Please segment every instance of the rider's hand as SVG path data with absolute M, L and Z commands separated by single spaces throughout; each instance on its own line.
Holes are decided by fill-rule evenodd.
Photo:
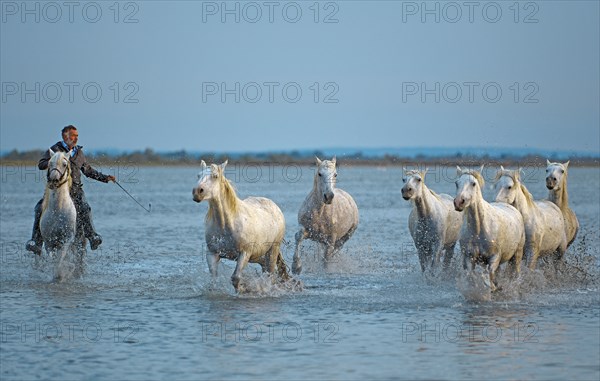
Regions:
M 109 175 L 107 177 L 108 182 L 109 181 L 116 182 L 116 180 L 115 176 Z

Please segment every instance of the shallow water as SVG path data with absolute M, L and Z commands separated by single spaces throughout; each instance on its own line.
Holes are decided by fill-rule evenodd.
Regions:
M 33 208 L 45 185 L 38 171 L 28 167 L 2 167 L 0 196 L 1 290 L 0 362 L 2 379 L 325 379 L 509 379 L 596 379 L 600 378 L 599 238 L 600 206 L 597 195 L 600 184 L 600 169 L 571 168 L 569 175 L 570 202 L 583 227 L 568 254 L 567 265 L 557 276 L 548 266 L 533 273 L 525 271 L 516 283 L 499 276 L 504 289 L 485 302 L 465 298 L 465 279 L 458 265 L 458 250 L 451 273 L 436 277 L 422 277 L 406 223 L 411 206 L 400 197 L 401 169 L 340 167 L 337 185 L 353 195 L 360 209 L 360 227 L 327 272 L 321 268 L 318 246 L 304 242 L 303 291 L 291 291 L 272 284 L 253 264 L 243 274 L 248 291 L 237 296 L 229 282 L 235 263 L 222 260 L 219 278 L 211 288 L 204 255 L 204 217 L 208 205 L 194 203 L 190 197 L 198 170 L 194 168 L 139 168 L 123 166 L 102 170 L 118 175 L 121 182 L 141 203 L 152 203 L 152 212 L 147 214 L 115 185 L 86 181 L 85 187 L 97 228 L 105 240 L 100 251 L 88 251 L 84 276 L 59 283 L 53 281 L 52 261 L 45 257 L 37 260 L 23 250 L 31 228 Z M 239 196 L 260 195 L 273 199 L 283 210 L 287 225 L 284 255 L 289 266 L 292 261 L 294 235 L 298 227 L 296 214 L 312 183 L 312 168 L 260 167 L 230 167 L 227 175 L 234 180 Z M 454 192 L 454 168 L 431 168 L 426 183 L 437 192 Z M 542 168 L 529 168 L 526 184 L 536 198 L 546 197 Z M 485 197 L 491 199 L 494 191 L 487 185 Z

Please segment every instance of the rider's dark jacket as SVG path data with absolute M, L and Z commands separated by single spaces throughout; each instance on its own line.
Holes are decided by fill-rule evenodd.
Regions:
M 74 156 L 70 157 L 71 168 L 72 172 L 71 174 L 74 187 L 75 186 L 81 188 L 82 185 L 81 180 L 81 173 L 90 178 L 106 183 L 108 182 L 108 176 L 103 174 L 92 167 L 88 164 L 82 149 L 82 146 L 76 146 Z M 39 161 L 38 166 L 39 170 L 46 170 L 48 167 L 48 163 L 51 157 L 50 152 L 46 151 L 43 156 Z M 52 151 L 68 152 L 67 148 L 64 147 L 62 142 L 60 141 L 51 147 Z

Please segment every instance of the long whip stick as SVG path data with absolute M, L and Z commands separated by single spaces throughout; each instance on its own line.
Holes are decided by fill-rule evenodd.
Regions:
M 141 207 L 148 212 L 152 211 L 151 210 L 151 205 L 149 202 L 149 206 L 148 209 L 145 207 L 138 201 L 124 188 L 115 180 L 114 182 L 132 199 Z

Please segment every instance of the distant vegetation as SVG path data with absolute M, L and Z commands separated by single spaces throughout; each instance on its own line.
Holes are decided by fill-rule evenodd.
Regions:
M 241 164 L 313 165 L 315 155 L 322 159 L 330 157 L 318 150 L 310 153 L 294 151 L 283 153 L 267 153 L 237 154 L 215 153 L 192 154 L 183 150 L 174 152 L 158 153 L 148 147 L 146 150 L 119 154 L 111 154 L 99 151 L 86 154 L 90 163 L 98 165 L 129 164 L 154 166 L 152 165 L 197 166 L 202 159 L 209 163 L 220 163 L 226 159 Z M 412 164 L 429 165 L 473 165 L 482 163 L 489 164 L 501 164 L 510 166 L 527 165 L 545 165 L 546 157 L 539 155 L 528 155 L 522 156 L 503 154 L 493 156 L 487 155 L 474 155 L 457 153 L 453 155 L 437 156 L 415 155 L 411 157 L 403 157 L 399 155 L 384 154 L 377 156 L 365 156 L 361 151 L 350 154 L 337 155 L 341 165 L 408 166 Z M 35 165 L 43 154 L 42 150 L 19 151 L 15 150 L 0 156 L 0 165 L 15 164 L 28 164 Z M 570 159 L 571 165 L 584 166 L 600 166 L 599 156 L 579 156 Z M 552 161 L 558 158 L 547 157 Z

